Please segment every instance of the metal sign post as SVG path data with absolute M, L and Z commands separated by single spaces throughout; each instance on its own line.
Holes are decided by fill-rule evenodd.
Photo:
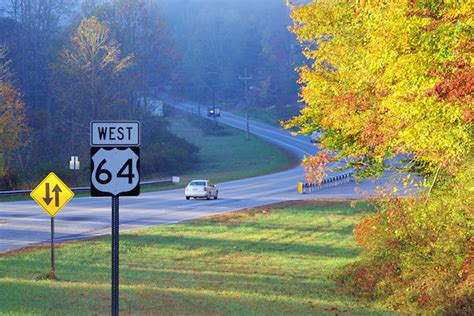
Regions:
M 51 270 L 54 276 L 55 272 L 55 262 L 54 245 L 54 217 L 51 217 Z
M 119 315 L 119 196 L 113 196 L 112 199 L 112 294 L 112 315 L 115 316 Z
M 140 150 L 139 146 L 140 124 L 136 121 L 91 121 L 91 196 L 112 196 L 112 251 L 111 310 L 111 314 L 115 316 L 119 315 L 119 196 L 139 196 L 140 168 Z
M 55 264 L 54 241 L 54 217 L 62 207 L 66 205 L 73 196 L 74 198 L 74 193 L 69 188 L 57 175 L 52 172 L 41 181 L 41 182 L 30 194 L 31 198 L 37 202 L 51 218 L 51 276 L 54 277 L 55 273 Z

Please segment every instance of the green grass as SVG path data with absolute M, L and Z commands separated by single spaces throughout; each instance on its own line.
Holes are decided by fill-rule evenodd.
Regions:
M 274 127 L 281 128 L 280 121 L 284 121 L 289 119 L 294 116 L 299 114 L 298 106 L 294 105 L 289 107 L 285 106 L 278 106 L 269 108 L 255 107 L 251 107 L 248 109 L 249 119 L 260 122 L 270 125 Z M 246 117 L 246 109 L 240 109 L 233 113 L 244 118 Z
M 120 246 L 121 314 L 162 315 L 333 315 L 337 313 L 350 315 L 391 314 L 377 306 L 355 301 L 337 291 L 333 277 L 339 268 L 357 259 L 359 251 L 352 236 L 352 228 L 363 212 L 349 207 L 349 203 L 322 202 L 275 206 L 217 216 L 180 224 L 143 229 L 122 233 Z M 44 276 L 49 267 L 49 248 L 25 250 L 0 256 L 0 314 L 70 315 L 108 314 L 110 306 L 110 237 L 62 245 L 56 252 L 57 280 L 45 280 Z
M 249 108 L 248 112 L 249 116 L 249 119 L 252 120 L 268 124 L 274 127 L 276 127 L 280 128 L 281 126 L 278 121 L 282 120 L 282 118 L 278 116 L 278 115 L 271 111 L 263 108 Z M 245 118 L 246 116 L 246 109 L 242 109 L 235 112 L 233 113 L 241 117 Z
M 201 129 L 189 123 L 189 118 L 185 117 L 177 117 L 172 120 L 171 129 L 175 134 L 194 144 L 200 149 L 199 154 L 199 159 L 193 169 L 185 173 L 180 175 L 182 181 L 186 182 L 192 179 L 210 179 L 216 182 L 220 182 L 262 175 L 284 170 L 286 170 L 297 165 L 298 161 L 295 157 L 287 152 L 259 139 L 252 135 L 247 142 L 245 132 L 229 127 L 225 127 L 229 135 L 208 135 Z M 205 123 L 213 123 L 206 120 Z

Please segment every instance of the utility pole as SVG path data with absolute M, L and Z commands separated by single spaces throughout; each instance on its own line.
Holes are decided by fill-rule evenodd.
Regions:
M 216 114 L 215 97 L 215 85 L 213 85 L 212 88 L 212 95 L 213 101 L 212 99 L 213 109 L 213 120 L 216 121 Z
M 247 72 L 247 68 L 245 68 L 245 72 L 244 76 L 239 76 L 239 80 L 243 80 L 244 81 L 245 91 L 244 89 L 245 94 L 244 96 L 246 100 L 247 98 L 247 89 L 248 83 L 246 82 L 253 79 L 252 75 L 248 75 Z
M 243 76 L 239 76 L 238 79 L 244 81 L 244 85 L 245 89 L 244 92 L 244 96 L 246 107 L 246 135 L 248 141 L 250 139 L 249 132 L 249 122 L 248 107 L 247 88 L 248 84 L 247 81 L 252 80 L 252 75 L 248 75 L 247 72 L 247 68 L 245 68 L 245 73 Z

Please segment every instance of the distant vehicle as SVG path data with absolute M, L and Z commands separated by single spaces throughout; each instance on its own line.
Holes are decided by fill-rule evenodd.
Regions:
M 191 198 L 204 198 L 208 199 L 208 200 L 212 198 L 217 199 L 218 197 L 218 191 L 217 186 L 208 180 L 194 180 L 189 183 L 185 189 L 185 197 L 187 201 Z
M 311 143 L 319 143 L 321 141 L 321 137 L 323 133 L 321 130 L 316 130 L 311 133 L 310 138 Z
M 212 116 L 219 117 L 220 117 L 220 108 L 211 106 L 209 107 L 208 108 L 208 117 L 214 117 Z

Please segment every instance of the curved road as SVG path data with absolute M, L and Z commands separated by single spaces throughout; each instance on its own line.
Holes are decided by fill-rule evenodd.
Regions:
M 184 200 L 184 189 L 144 193 L 137 197 L 121 197 L 120 202 L 120 227 L 121 231 L 143 227 L 175 223 L 200 217 L 292 200 L 327 198 L 357 198 L 362 196 L 356 190 L 371 191 L 375 185 L 369 181 L 357 185 L 353 182 L 323 189 L 315 193 L 301 195 L 296 192 L 296 183 L 303 180 L 303 171 L 301 166 L 290 170 L 269 175 L 233 181 L 218 184 L 219 200 Z M 50 234 L 50 218 L 34 201 L 0 202 L 0 253 L 36 244 L 49 242 Z M 55 235 L 57 243 L 69 240 L 88 238 L 100 235 L 110 234 L 111 216 L 111 198 L 84 197 L 71 200 L 55 218 Z M 300 158 L 315 153 L 318 148 L 309 142 L 309 138 L 302 136 L 292 136 L 286 131 L 250 120 L 250 129 L 252 133 L 289 151 Z M 222 112 L 218 121 L 245 130 L 246 124 L 244 119 L 229 113 Z M 180 109 L 190 111 L 194 106 L 190 104 L 179 104 Z

